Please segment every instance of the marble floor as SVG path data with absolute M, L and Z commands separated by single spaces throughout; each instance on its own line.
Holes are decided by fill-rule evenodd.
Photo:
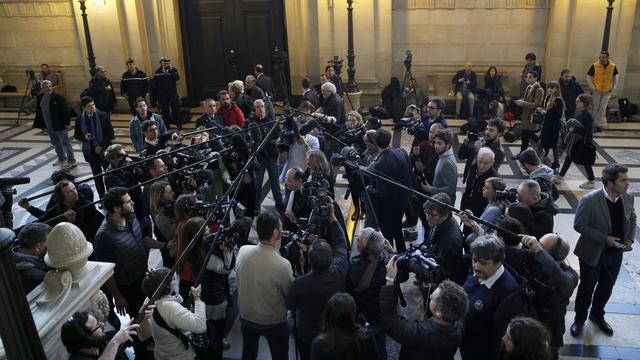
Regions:
M 640 359 L 640 270 L 640 246 L 636 244 L 634 250 L 624 255 L 623 265 L 611 299 L 607 307 L 607 317 L 617 333 L 612 337 L 605 336 L 588 321 L 583 336 L 577 339 L 565 334 L 565 346 L 561 351 L 563 359 Z M 34 219 L 17 205 L 17 200 L 53 189 L 48 176 L 56 169 L 51 165 L 57 159 L 47 136 L 40 131 L 31 128 L 31 121 L 27 119 L 17 125 L 15 114 L 0 111 L 0 177 L 31 177 L 31 183 L 16 186 L 17 194 L 14 200 L 14 226 L 19 226 Z M 636 213 L 640 210 L 640 123 L 610 124 L 604 133 L 596 135 L 598 154 L 594 170 L 598 182 L 603 165 L 613 161 L 622 162 L 630 166 L 631 191 L 635 198 Z M 555 230 L 571 241 L 572 249 L 578 237 L 572 226 L 577 201 L 586 193 L 577 186 L 586 180 L 584 170 L 572 165 L 560 188 L 561 196 L 558 202 L 561 212 L 555 218 Z M 511 159 L 500 167 L 500 172 L 510 186 L 516 186 L 524 177 L 517 163 Z M 124 115 L 114 115 L 113 122 L 116 132 L 116 141 L 125 145 L 131 150 L 128 135 L 128 117 Z M 241 336 L 237 322 L 229 337 L 233 346 L 224 354 L 227 359 L 239 359 L 241 355 Z M 88 164 L 84 163 L 79 142 L 72 141 L 79 166 L 72 172 L 81 179 L 92 175 Z M 388 128 L 394 132 L 393 145 L 408 149 L 412 139 L 409 134 Z M 351 204 L 350 200 L 342 200 L 346 186 L 346 181 L 339 176 L 336 194 L 345 213 L 349 211 Z M 263 207 L 273 207 L 273 201 L 267 187 L 265 175 Z M 504 145 L 508 158 L 519 149 L 519 142 Z M 261 341 L 260 359 L 269 359 L 269 354 L 265 341 Z M 568 328 L 573 320 L 573 296 L 566 319 Z M 161 257 L 153 251 L 149 263 L 154 267 L 158 265 Z M 396 344 L 389 343 L 390 359 L 396 358 L 398 354 Z M 32 201 L 33 205 L 43 207 L 48 198 L 44 197 Z M 418 296 L 410 285 L 404 288 L 409 298 Z M 569 258 L 571 265 L 578 271 L 578 259 L 572 254 Z M 451 119 L 450 124 L 455 131 L 464 122 Z M 465 163 L 459 162 L 458 166 L 460 175 Z M 464 190 L 459 177 L 458 192 Z M 290 358 L 295 358 L 291 341 Z M 361 224 L 349 224 L 358 231 Z M 184 127 L 188 129 L 193 127 L 192 121 Z M 422 232 L 419 224 L 417 231 Z

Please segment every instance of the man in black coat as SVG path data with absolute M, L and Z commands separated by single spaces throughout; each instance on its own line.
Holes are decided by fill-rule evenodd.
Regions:
M 319 99 L 318 94 L 314 91 L 316 90 L 311 89 L 311 80 L 307 77 L 306 77 L 302 79 L 301 83 L 303 90 L 302 101 L 306 101 L 310 102 L 316 109 L 319 105 Z
M 254 71 L 256 78 L 257 85 L 263 90 L 266 95 L 274 96 L 274 92 L 273 81 L 270 77 L 264 74 L 264 67 L 260 64 L 255 64 Z
M 91 97 L 85 96 L 81 100 L 82 113 L 76 118 L 75 123 L 74 138 L 82 143 L 82 150 L 85 161 L 90 165 L 93 175 L 101 174 L 108 165 L 104 157 L 104 150 L 110 146 L 115 137 L 113 128 L 110 122 L 109 114 L 97 109 L 94 101 Z M 101 199 L 105 193 L 105 186 L 102 176 L 93 179 L 98 193 Z
M 252 102 L 258 99 L 263 99 L 265 94 L 263 90 L 258 86 L 256 86 L 256 78 L 252 75 L 247 75 L 245 81 L 244 90 L 244 94 L 250 98 L 248 99 Z
M 141 70 L 137 68 L 133 59 L 129 58 L 126 63 L 127 71 L 123 73 L 120 86 L 121 95 L 128 101 L 131 114 L 135 116 L 137 113 L 135 103 L 137 98 L 145 98 L 149 92 L 149 82 L 146 74 Z
M 285 199 L 285 209 L 284 216 L 282 221 L 284 230 L 297 230 L 298 226 L 297 222 L 299 218 L 309 218 L 312 209 L 308 203 L 308 198 L 302 194 L 301 189 L 305 181 L 305 174 L 300 168 L 294 167 L 287 171 L 285 179 L 286 192 Z
M 475 216 L 479 216 L 483 213 L 489 201 L 483 195 L 484 182 L 491 177 L 499 177 L 499 174 L 493 166 L 494 162 L 494 153 L 488 147 L 483 147 L 478 152 L 475 164 L 471 165 L 470 170 L 467 175 L 464 194 L 463 192 L 460 207 L 464 210 L 471 210 Z
M 106 76 L 107 71 L 101 65 L 96 68 L 96 75 L 89 81 L 89 91 L 88 95 L 94 99 L 96 107 L 100 110 L 110 114 L 113 112 L 114 106 L 117 101 L 112 83 Z
M 63 96 L 53 91 L 52 81 L 44 80 L 41 84 L 42 92 L 37 96 L 36 107 L 36 116 L 34 120 L 33 127 L 42 129 L 46 131 L 56 152 L 58 159 L 53 165 L 64 167 L 75 167 L 77 164 L 71 143 L 70 142 L 68 132 L 71 129 L 69 113 L 67 103 Z
M 161 109 L 162 117 L 168 129 L 173 122 L 180 131 L 182 125 L 182 121 L 181 117 L 177 87 L 177 82 L 180 78 L 179 74 L 176 68 L 172 66 L 171 61 L 168 57 L 161 58 L 161 66 L 154 72 L 154 76 L 152 80 L 152 89 L 159 108 Z
M 575 117 L 576 105 L 575 101 L 579 95 L 584 93 L 583 89 L 572 74 L 570 69 L 563 69 L 559 80 L 561 93 L 565 106 L 565 118 L 570 119 Z
M 525 180 L 518 186 L 517 193 L 518 202 L 528 205 L 532 213 L 532 218 L 529 225 L 529 234 L 537 238 L 541 238 L 544 234 L 553 233 L 554 223 L 554 217 L 558 212 L 558 208 L 551 196 L 545 193 L 541 192 L 540 185 L 534 180 Z
M 16 241 L 17 245 L 11 249 L 11 253 L 15 262 L 26 295 L 42 282 L 49 268 L 44 261 L 44 256 L 47 251 L 47 235 L 51 230 L 51 226 L 41 223 L 32 223 L 24 226 L 21 230 Z M 13 238 L 13 233 L 9 228 L 0 230 Z
M 475 97 L 474 93 L 477 87 L 477 78 L 476 74 L 472 69 L 472 64 L 470 61 L 466 61 L 463 69 L 458 71 L 454 76 L 451 83 L 454 84 L 454 90 L 456 97 L 456 116 L 459 118 L 465 115 L 462 111 L 461 106 L 465 97 L 468 101 L 469 110 L 468 112 L 468 116 L 473 116 Z
M 463 251 L 463 240 L 459 225 L 456 220 L 452 217 L 452 211 L 434 202 L 429 201 L 425 205 L 425 211 L 429 225 L 429 233 L 425 235 L 424 244 L 427 248 L 429 253 L 445 271 L 445 277 L 459 284 L 463 284 L 466 274 L 460 261 Z M 436 200 L 451 205 L 451 199 L 446 193 L 439 193 L 432 196 Z
M 287 296 L 286 301 L 287 308 L 293 311 L 297 311 L 298 324 L 296 338 L 298 344 L 301 360 L 310 359 L 311 342 L 320 333 L 322 322 L 322 315 L 324 307 L 334 293 L 345 291 L 348 266 L 347 252 L 345 235 L 335 215 L 334 211 L 330 211 L 329 220 L 329 235 L 327 240 L 317 240 L 312 243 L 308 253 L 308 258 L 311 268 L 311 272 L 295 279 Z
M 217 106 L 215 100 L 208 98 L 203 101 L 204 112 L 201 116 L 196 119 L 196 128 L 202 127 L 207 128 L 216 128 L 210 131 L 210 134 L 220 134 L 222 129 L 224 128 L 224 120 L 221 114 L 217 112 Z
M 416 132 L 412 144 L 412 148 L 415 149 L 421 142 L 429 140 L 429 132 L 433 124 L 437 123 L 440 124 L 440 128 L 447 128 L 448 124 L 443 114 L 442 113 L 446 104 L 442 98 L 435 97 L 430 99 L 427 105 L 427 110 L 420 115 L 416 108 L 413 108 L 412 113 L 415 118 L 419 117 L 423 127 Z M 415 151 L 413 151 L 413 152 L 415 156 Z
M 370 177 L 372 185 L 366 187 L 372 202 L 366 212 L 365 226 L 377 227 L 372 215 L 374 210 L 380 228 L 385 237 L 391 242 L 395 241 L 395 245 L 398 252 L 406 251 L 402 230 L 402 219 L 408 200 L 409 193 L 376 177 Z M 379 155 L 369 167 L 371 172 L 386 176 L 407 187 L 413 187 L 413 181 L 410 166 L 410 160 L 408 154 L 401 148 L 390 149 L 391 135 L 387 129 L 377 129 L 374 140 L 379 149 Z
M 476 156 L 481 147 L 488 147 L 494 154 L 493 168 L 497 171 L 503 162 L 505 157 L 505 153 L 500 142 L 500 138 L 503 134 L 505 129 L 505 125 L 503 120 L 499 118 L 493 118 L 488 120 L 484 132 L 484 136 L 479 136 L 467 133 L 467 134 L 459 148 L 458 153 L 458 158 L 462 160 L 466 160 L 463 176 L 463 184 L 468 177 L 469 171 L 471 167 L 476 161 Z

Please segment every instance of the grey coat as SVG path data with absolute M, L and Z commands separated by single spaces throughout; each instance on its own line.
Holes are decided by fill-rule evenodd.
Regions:
M 605 249 L 607 237 L 611 230 L 611 225 L 609 211 L 603 188 L 601 188 L 586 195 L 580 199 L 576 212 L 574 222 L 574 229 L 581 234 L 574 250 L 574 254 L 581 260 L 592 266 L 597 265 L 602 251 Z M 623 229 L 624 235 L 623 241 L 629 240 L 634 241 L 636 228 L 636 216 L 634 208 L 634 197 L 625 192 L 621 195 L 623 203 L 624 217 Z
M 432 186 L 431 195 L 444 192 L 448 194 L 451 197 L 452 203 L 455 203 L 457 184 L 457 170 L 456 159 L 451 148 L 439 156 L 437 165 L 436 165 L 434 178 Z

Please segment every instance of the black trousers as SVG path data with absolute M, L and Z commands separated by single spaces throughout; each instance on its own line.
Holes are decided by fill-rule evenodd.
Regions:
M 124 285 L 118 284 L 118 288 L 127 301 L 128 305 L 127 310 L 128 315 L 133 319 L 137 316 L 142 305 L 146 297 L 142 291 L 141 284 L 144 277 L 130 284 Z M 133 346 L 135 353 L 135 359 L 143 359 L 141 360 L 153 359 L 153 355 L 148 352 L 146 348 L 146 342 L 141 342 L 137 337 L 133 336 Z
M 86 163 L 89 163 L 93 176 L 100 174 L 106 170 L 108 164 L 103 156 L 98 156 L 97 154 L 94 156 L 88 156 L 84 155 Z M 104 181 L 104 177 L 101 176 L 94 179 L 95 186 L 100 198 L 103 198 L 106 192 Z
M 390 241 L 392 245 L 395 245 L 397 252 L 401 253 L 406 251 L 406 246 L 404 240 L 402 229 L 402 222 L 403 214 L 401 213 L 391 215 L 383 214 L 382 216 L 378 216 L 378 220 L 380 227 L 380 231 L 383 233 L 384 237 Z
M 580 260 L 579 264 L 580 268 L 580 281 L 575 302 L 575 321 L 584 322 L 587 317 L 587 312 L 591 306 L 590 316 L 597 319 L 602 319 L 605 314 L 604 308 L 610 297 L 618 275 L 621 266 L 623 254 L 622 250 L 607 247 L 602 253 L 598 262 L 595 266 L 591 266 Z
M 566 157 L 561 169 L 559 173 L 560 176 L 564 176 L 568 170 L 572 162 L 572 160 L 570 157 Z M 587 174 L 587 179 L 590 181 L 594 181 L 595 178 L 592 166 L 585 165 L 584 167 Z
M 536 142 L 540 139 L 539 138 L 535 133 L 535 131 L 531 130 L 522 130 L 521 141 L 521 147 L 520 152 L 526 150 L 529 146 L 530 139 L 534 141 L 532 142 Z
M 171 124 L 175 124 L 178 130 L 181 130 L 182 122 L 179 103 L 179 99 L 177 94 L 162 94 L 158 96 L 158 107 L 160 108 L 162 117 L 168 130 Z
M 287 360 L 288 356 L 289 334 L 287 321 L 282 323 L 269 326 L 251 325 L 242 322 L 241 329 L 243 340 L 243 345 L 242 360 L 255 360 L 257 357 L 260 337 L 263 336 L 267 339 L 272 360 Z

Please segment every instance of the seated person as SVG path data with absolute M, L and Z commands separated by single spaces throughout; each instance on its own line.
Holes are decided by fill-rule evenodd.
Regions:
M 475 97 L 474 92 L 476 91 L 477 83 L 477 78 L 476 74 L 472 69 L 472 63 L 466 60 L 464 68 L 455 74 L 452 80 L 452 84 L 454 84 L 454 91 L 456 98 L 456 117 L 460 118 L 465 115 L 462 111 L 461 106 L 464 98 L 468 99 L 469 110 L 467 116 L 473 116 Z

